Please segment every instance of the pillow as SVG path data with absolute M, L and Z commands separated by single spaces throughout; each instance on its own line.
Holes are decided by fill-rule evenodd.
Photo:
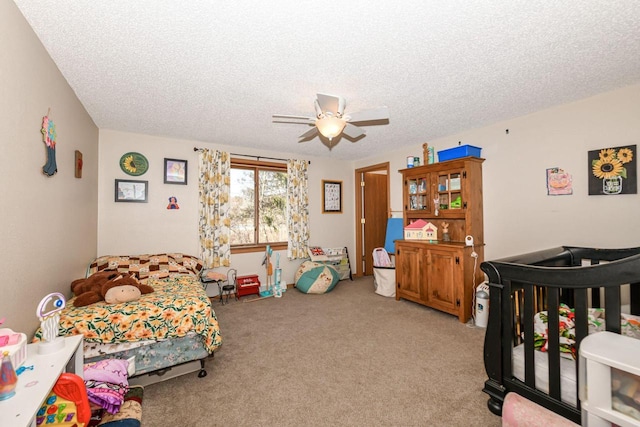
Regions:
M 305 261 L 299 268 L 295 276 L 295 287 L 303 293 L 320 294 L 330 292 L 336 285 L 340 278 L 338 273 L 332 266 L 310 261 Z

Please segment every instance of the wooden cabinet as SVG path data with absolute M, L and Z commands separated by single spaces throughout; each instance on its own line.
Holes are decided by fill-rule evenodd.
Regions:
M 484 280 L 479 265 L 483 258 L 484 235 L 483 230 L 482 181 L 482 158 L 468 157 L 403 170 L 403 216 L 405 225 L 420 219 L 431 223 L 438 228 L 438 240 L 396 240 L 396 279 L 397 285 L 396 300 L 404 298 L 457 316 L 462 323 L 468 321 L 472 313 L 473 288 Z M 448 241 L 443 240 L 443 225 L 448 225 Z M 473 236 L 474 246 L 468 246 L 465 242 L 467 236 Z

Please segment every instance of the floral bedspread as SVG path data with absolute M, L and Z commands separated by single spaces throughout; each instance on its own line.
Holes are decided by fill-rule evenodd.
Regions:
M 575 310 L 562 303 L 559 308 L 559 322 L 560 348 L 561 356 L 576 359 L 577 357 L 575 345 Z M 534 318 L 534 346 L 536 350 L 546 352 L 548 348 L 548 315 L 547 311 L 543 311 L 536 314 Z M 640 317 L 626 314 L 621 314 L 621 334 L 635 338 L 640 339 Z M 588 322 L 589 334 L 596 332 L 605 331 L 605 311 L 601 308 L 588 308 Z
M 161 279 L 149 278 L 147 284 L 154 288 L 154 292 L 143 295 L 137 301 L 118 304 L 109 304 L 103 301 L 82 307 L 73 307 L 73 299 L 68 300 L 60 315 L 59 336 L 83 334 L 86 342 L 114 343 L 135 342 L 150 340 L 162 340 L 175 337 L 183 337 L 192 331 L 202 336 L 204 346 L 210 354 L 221 345 L 222 340 L 217 319 L 210 302 L 197 276 L 193 275 L 181 275 L 176 277 Z M 41 339 L 42 331 L 38 330 L 35 335 L 34 341 Z

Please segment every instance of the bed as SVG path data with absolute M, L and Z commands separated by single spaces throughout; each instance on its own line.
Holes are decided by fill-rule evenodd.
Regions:
M 484 362 L 487 375 L 483 391 L 489 395 L 488 408 L 499 416 L 507 392 L 515 392 L 579 424 L 581 420 L 580 403 L 578 397 L 578 355 L 581 341 L 590 333 L 600 330 L 640 337 L 640 248 L 616 249 L 602 249 L 562 246 L 497 260 L 482 262 L 481 268 L 487 276 L 490 290 L 489 316 L 484 345 Z
M 203 268 L 203 262 L 195 257 L 178 253 L 166 253 L 129 256 L 102 256 L 90 263 L 87 273 L 87 277 L 99 271 L 112 270 L 136 275 L 140 282 L 151 286 L 155 291 L 141 296 L 139 300 L 120 304 L 108 304 L 103 301 L 82 307 L 74 307 L 72 297 L 60 315 L 59 336 L 84 334 L 84 358 L 87 363 L 106 358 L 118 358 L 134 360 L 135 371 L 131 372 L 131 384 L 147 384 L 197 370 L 199 377 L 206 376 L 205 360 L 211 357 L 222 342 L 216 315 L 200 281 L 200 274 Z M 41 339 L 41 330 L 34 335 L 36 340 Z

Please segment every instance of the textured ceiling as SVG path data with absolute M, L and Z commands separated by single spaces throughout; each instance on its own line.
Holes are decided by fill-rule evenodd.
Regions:
M 497 122 L 635 83 L 640 82 L 640 10 L 637 0 L 527 1 L 414 0 L 398 2 L 376 0 L 338 1 L 275 0 L 271 1 L 157 0 L 14 0 L 97 125 L 102 128 L 261 149 L 353 160 Z M 390 113 L 389 124 L 363 127 L 368 135 L 354 143 L 344 138 L 335 139 L 331 151 L 317 138 L 298 144 L 298 136 L 309 128 L 301 124 L 272 123 L 272 114 L 314 115 L 313 101 L 317 92 L 339 95 L 346 99 L 346 113 L 386 105 Z

